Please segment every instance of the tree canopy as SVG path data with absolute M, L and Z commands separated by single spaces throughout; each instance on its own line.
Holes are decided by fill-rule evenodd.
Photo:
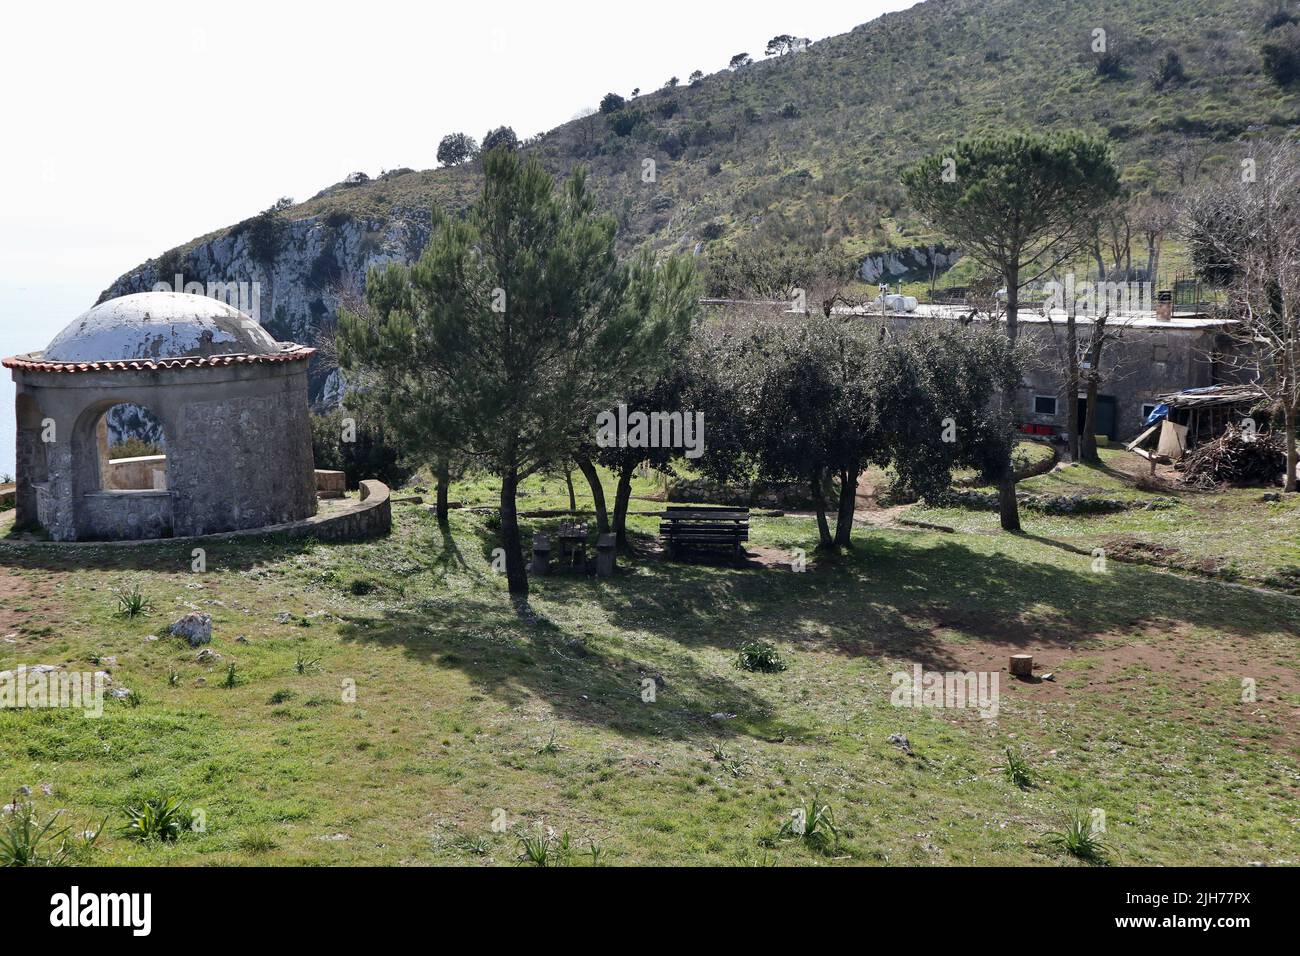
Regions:
M 371 272 L 367 285 L 367 310 L 341 314 L 339 332 L 341 360 L 374 370 L 372 386 L 388 395 L 387 404 L 416 404 L 426 419 L 423 443 L 439 453 L 450 447 L 501 479 L 501 539 L 511 593 L 527 595 L 515 500 L 519 480 L 569 456 L 584 431 L 593 432 L 596 415 L 640 378 L 696 310 L 691 264 L 675 257 L 658 264 L 647 252 L 625 266 L 615 258 L 615 221 L 597 214 L 581 168 L 559 189 L 535 159 L 523 162 L 508 149 L 494 149 L 484 155 L 484 191 L 462 219 L 454 219 L 435 209 L 432 236 L 418 260 L 409 267 L 394 263 Z
M 478 144 L 473 138 L 462 132 L 445 135 L 440 142 L 437 151 L 437 161 L 444 166 L 457 166 L 471 159 L 477 154 Z

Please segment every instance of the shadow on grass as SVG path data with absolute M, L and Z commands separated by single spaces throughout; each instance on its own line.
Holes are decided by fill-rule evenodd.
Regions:
M 325 543 L 312 538 L 296 538 L 278 535 L 265 535 L 228 541 L 168 540 L 130 545 L 89 543 L 74 545 L 29 542 L 19 545 L 0 542 L 0 565 L 54 571 L 100 570 L 105 571 L 142 571 L 164 573 L 191 571 L 195 548 L 203 549 L 208 567 L 212 569 L 243 571 L 277 563 L 287 558 L 308 553 L 321 546 L 346 548 L 350 543 Z
M 867 534 L 845 556 L 819 559 L 817 568 L 801 574 L 782 569 L 739 570 L 644 562 L 635 576 L 616 577 L 591 590 L 563 582 L 559 592 L 592 593 L 614 624 L 632 629 L 651 629 L 685 646 L 731 647 L 755 638 L 820 648 L 851 656 L 889 656 L 943 669 L 957 665 L 945 630 L 1016 647 L 1070 646 L 1097 636 L 1186 622 L 1214 631 L 1251 635 L 1300 626 L 1300 609 L 1250 594 L 1227 591 L 1214 583 L 1173 577 L 1134 566 L 1112 565 L 1109 572 L 1092 572 L 1092 553 L 1024 535 L 1023 540 L 1061 547 L 1066 553 L 1058 562 L 978 550 L 947 538 Z

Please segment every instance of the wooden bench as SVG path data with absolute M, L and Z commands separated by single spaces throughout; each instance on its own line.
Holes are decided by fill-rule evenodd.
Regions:
M 749 508 L 669 506 L 661 516 L 659 532 L 665 542 L 669 558 L 675 558 L 684 549 L 707 547 L 725 547 L 731 549 L 733 559 L 738 565 L 744 558 L 744 542 L 748 540 Z

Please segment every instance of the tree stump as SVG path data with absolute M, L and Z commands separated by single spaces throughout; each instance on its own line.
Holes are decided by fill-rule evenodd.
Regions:
M 1033 667 L 1033 659 L 1032 655 L 1024 654 L 1017 654 L 1010 657 L 1009 669 L 1011 674 L 1018 677 L 1032 677 Z

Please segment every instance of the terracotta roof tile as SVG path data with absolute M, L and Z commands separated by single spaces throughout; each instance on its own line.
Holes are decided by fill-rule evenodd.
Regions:
M 191 357 L 150 360 L 121 360 L 97 362 L 47 362 L 31 355 L 23 355 L 6 358 L 0 363 L 5 368 L 28 371 L 65 373 L 161 370 L 184 368 L 199 368 L 243 364 L 258 364 L 308 360 L 315 354 L 317 350 L 298 345 L 288 345 L 280 352 L 268 354 L 239 354 L 215 355 L 207 358 Z

